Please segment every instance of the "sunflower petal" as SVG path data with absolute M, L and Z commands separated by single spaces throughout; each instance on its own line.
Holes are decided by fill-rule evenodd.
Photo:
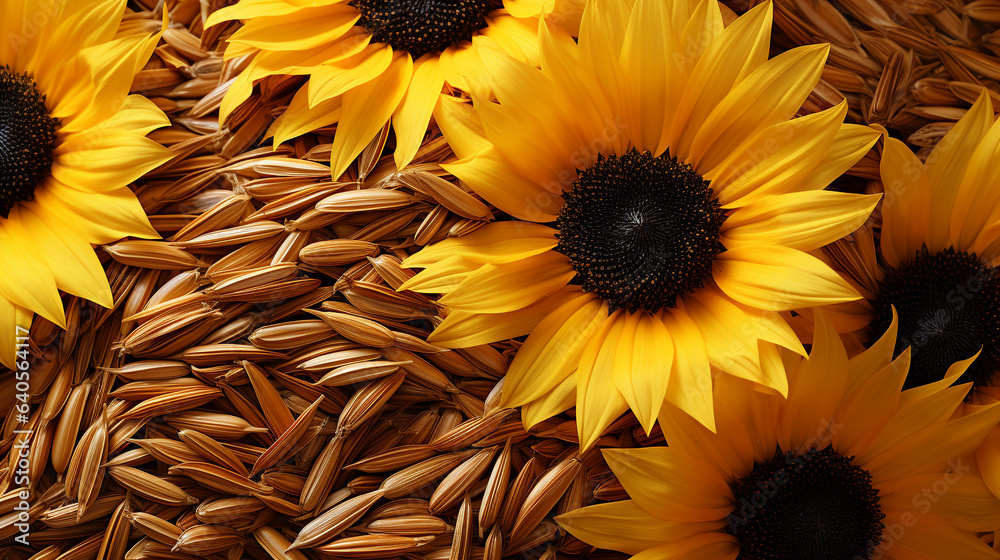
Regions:
M 631 341 L 624 341 L 621 336 L 625 322 L 624 317 L 620 317 L 620 312 L 615 312 L 606 318 L 595 330 L 583 350 L 577 371 L 577 389 L 576 400 L 577 422 L 581 451 L 589 449 L 597 440 L 603 431 L 619 416 L 627 410 L 628 405 L 615 386 L 615 371 L 614 364 L 616 356 L 623 351 L 630 351 Z
M 517 261 L 500 265 L 486 264 L 471 274 L 450 292 L 439 299 L 440 303 L 454 309 L 482 313 L 503 313 L 523 308 L 567 285 L 576 274 L 566 256 L 553 250 Z
M 512 170 L 505 159 L 493 148 L 469 158 L 452 163 L 440 164 L 444 169 L 469 185 L 473 191 L 501 210 L 519 219 L 531 222 L 553 222 L 564 200 L 560 195 L 544 190 L 535 183 Z
M 342 97 L 343 110 L 331 150 L 331 167 L 335 178 L 340 177 L 354 160 L 382 128 L 399 105 L 411 80 L 413 69 L 413 64 L 409 54 L 404 54 L 393 61 L 385 72 L 373 79 L 346 92 Z
M 505 378 L 505 384 L 501 397 L 501 405 L 507 407 L 517 406 L 537 399 L 576 370 L 583 348 L 607 313 L 607 304 L 588 293 L 581 293 L 554 311 L 537 325 L 516 355 Z
M 568 286 L 554 294 L 524 308 L 507 313 L 489 314 L 452 310 L 428 338 L 428 342 L 438 346 L 450 348 L 464 348 L 501 341 L 531 333 L 539 322 L 571 299 L 579 295 L 579 287 Z
M 881 198 L 881 194 L 861 195 L 831 191 L 811 191 L 807 192 L 795 192 L 761 198 L 733 211 L 724 222 L 721 234 L 725 247 L 761 245 L 780 245 L 803 251 L 808 251 L 822 247 L 851 233 L 863 225 Z
M 664 543 L 686 538 L 697 533 L 720 530 L 723 526 L 718 522 L 687 523 L 666 521 L 652 515 L 641 508 L 633 500 L 613 501 L 575 510 L 555 518 L 559 525 L 576 537 L 590 545 L 605 549 L 617 550 L 629 554 L 636 554 Z
M 505 221 L 487 224 L 464 236 L 447 238 L 421 250 L 404 261 L 403 266 L 409 268 L 425 267 L 449 257 L 459 256 L 475 263 L 501 264 L 521 260 L 547 251 L 554 248 L 558 242 L 555 238 L 556 230 L 544 225 L 527 222 Z
M 437 57 L 426 55 L 414 63 L 413 75 L 408 90 L 392 117 L 392 125 L 395 132 L 397 146 L 393 156 L 398 170 L 407 166 L 416 154 L 422 142 L 432 114 L 439 99 L 444 82 L 440 69 Z
M 738 302 L 763 310 L 784 311 L 801 307 L 815 307 L 855 300 L 861 297 L 850 285 L 819 259 L 800 251 L 781 246 L 765 247 L 736 247 L 719 254 L 716 261 L 715 279 L 722 291 Z

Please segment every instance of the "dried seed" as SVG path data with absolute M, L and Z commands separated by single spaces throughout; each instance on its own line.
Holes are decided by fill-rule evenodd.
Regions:
M 132 467 L 122 466 L 108 467 L 108 473 L 121 485 L 138 495 L 160 504 L 178 506 L 195 504 L 199 501 L 188 494 L 182 489 L 176 485 L 150 473 Z
M 316 204 L 316 209 L 322 212 L 335 213 L 351 213 L 394 209 L 407 206 L 415 202 L 415 197 L 400 191 L 377 189 L 363 189 L 365 190 L 343 191 L 329 196 Z
M 247 361 L 240 362 L 252 384 L 266 422 L 273 434 L 283 434 L 295 421 L 281 397 L 267 379 L 264 371 L 254 363 Z
M 340 266 L 352 264 L 360 259 L 377 255 L 379 251 L 379 247 L 371 242 L 347 239 L 335 239 L 333 240 L 321 241 L 307 245 L 299 253 L 299 259 L 308 264 L 316 266 Z
M 384 326 L 371 320 L 356 316 L 342 313 L 322 312 L 309 309 L 302 310 L 320 318 L 341 335 L 350 340 L 369 346 L 377 348 L 384 348 L 394 344 L 395 339 L 391 331 Z
M 234 453 L 217 441 L 195 430 L 183 429 L 178 431 L 178 437 L 204 458 L 244 476 L 250 475 L 243 463 L 238 459 Z
M 524 500 L 510 534 L 511 547 L 518 541 L 528 536 L 531 531 L 535 529 L 548 513 L 553 508 L 575 478 L 582 465 L 578 459 L 572 458 L 563 461 L 542 475 Z
M 365 530 L 371 533 L 391 534 L 405 536 L 438 535 L 445 533 L 450 529 L 449 525 L 440 518 L 429 515 L 411 515 L 373 520 L 365 526 Z
M 168 473 L 187 476 L 203 486 L 223 493 L 235 495 L 246 495 L 252 492 L 267 493 L 274 490 L 270 487 L 253 481 L 246 477 L 232 472 L 216 465 L 200 462 L 188 462 L 169 467 Z
M 388 499 L 405 496 L 435 481 L 440 480 L 454 468 L 466 459 L 472 456 L 475 452 L 470 450 L 466 450 L 434 457 L 400 470 L 386 478 L 381 487 Z
M 301 548 L 313 548 L 334 538 L 360 518 L 377 501 L 385 495 L 381 489 L 376 491 L 354 497 L 335 506 L 308 522 L 299 532 L 295 540 L 288 548 L 292 549 Z
M 472 536 L 472 509 L 470 497 L 466 494 L 459 509 L 455 527 L 450 556 L 449 560 L 469 560 L 471 550 Z
M 441 513 L 450 509 L 461 501 L 463 496 L 467 495 L 473 485 L 479 481 L 482 475 L 490 464 L 497 450 L 496 446 L 488 449 L 481 450 L 472 457 L 451 471 L 440 483 L 429 500 L 429 511 L 433 514 Z
M 341 366 L 329 372 L 316 382 L 317 385 L 332 387 L 338 387 L 371 381 L 398 371 L 400 366 L 411 362 L 369 361 Z
M 288 550 L 290 543 L 280 532 L 270 527 L 262 527 L 254 531 L 254 536 L 259 545 L 270 555 L 273 560 L 308 560 L 305 555 L 297 550 Z
M 413 551 L 434 540 L 434 536 L 418 537 L 413 537 L 382 535 L 375 534 L 344 538 L 322 546 L 316 547 L 316 550 L 324 554 L 350 558 L 378 558 L 399 557 Z
M 125 265 L 149 269 L 162 270 L 188 270 L 197 268 L 202 264 L 196 257 L 184 250 L 164 242 L 141 240 L 127 240 L 103 246 L 104 250 L 113 257 L 116 261 Z
M 147 537 L 168 546 L 173 547 L 182 530 L 174 524 L 157 516 L 141 512 L 133 512 L 128 515 L 129 521 Z
M 198 525 L 183 531 L 171 550 L 185 552 L 202 556 L 226 550 L 243 544 L 244 537 L 228 526 L 222 525 Z

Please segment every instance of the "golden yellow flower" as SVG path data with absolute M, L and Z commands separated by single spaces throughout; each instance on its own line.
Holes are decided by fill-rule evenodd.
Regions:
M 226 58 L 254 54 L 252 62 L 231 85 L 220 108 L 220 122 L 224 122 L 228 114 L 251 95 L 254 83 L 269 75 L 307 75 L 309 79 L 271 129 L 276 144 L 323 126 L 338 122 L 331 155 L 333 176 L 338 178 L 390 118 L 396 138 L 395 161 L 400 169 L 413 160 L 445 84 L 467 91 L 478 89 L 484 93 L 489 90 L 479 52 L 482 45 L 497 46 L 513 57 L 538 65 L 538 22 L 543 13 L 573 29 L 579 0 L 474 0 L 242 0 L 237 4 L 213 13 L 206 26 L 230 20 L 244 20 L 244 26 L 229 38 Z
M 504 406 L 523 406 L 527 426 L 576 405 L 582 445 L 589 446 L 613 419 L 631 407 L 648 432 L 666 400 L 713 428 L 712 377 L 722 371 L 785 395 L 788 389 L 777 347 L 805 351 L 779 311 L 858 299 L 858 294 L 831 269 L 809 253 L 854 230 L 864 222 L 879 198 L 822 190 L 861 158 L 878 138 L 871 128 L 843 124 L 847 104 L 792 119 L 818 80 L 829 48 L 825 45 L 797 48 L 768 60 L 772 5 L 765 2 L 727 26 L 715 1 L 608 0 L 587 3 L 578 41 L 543 25 L 540 70 L 494 49 L 481 49 L 499 104 L 473 94 L 475 107 L 442 99 L 441 129 L 462 161 L 443 166 L 511 218 L 422 250 L 405 261 L 405 266 L 425 269 L 403 286 L 421 292 L 440 293 L 448 314 L 429 340 L 457 348 L 528 334 L 507 375 L 503 391 Z
M 1000 405 L 980 406 L 966 414 L 957 413 L 967 386 L 951 386 L 971 362 L 955 363 L 944 380 L 901 392 L 911 360 L 908 350 L 892 361 L 897 323 L 870 349 L 849 361 L 843 345 L 826 316 L 818 311 L 815 341 L 808 360 L 783 350 L 789 381 L 788 399 L 756 392 L 748 382 L 727 376 L 716 383 L 718 423 L 714 434 L 668 405 L 664 413 L 670 420 L 661 423 L 669 446 L 604 451 L 605 458 L 632 499 L 583 508 L 556 518 L 566 530 L 591 545 L 634 554 L 633 560 L 680 558 L 706 560 L 808 559 L 813 560 L 973 560 L 999 559 L 1000 554 L 976 537 L 979 532 L 992 532 L 1000 521 L 1000 501 L 991 494 L 966 456 L 1000 418 Z
M 13 368 L 15 325 L 27 327 L 34 312 L 61 326 L 65 322 L 59 289 L 109 307 L 113 304 L 107 277 L 91 245 L 110 242 L 125 236 L 157 237 L 128 184 L 171 157 L 170 151 L 144 136 L 152 130 L 170 124 L 164 114 L 147 98 L 128 94 L 134 77 L 150 57 L 160 35 L 119 30 L 125 10 L 125 0 L 72 0 L 53 2 L 9 0 L 0 5 L 0 244 L 0 363 Z

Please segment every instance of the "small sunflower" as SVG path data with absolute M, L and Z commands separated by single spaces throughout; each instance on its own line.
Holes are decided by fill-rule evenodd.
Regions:
M 922 161 L 904 143 L 885 134 L 880 170 L 885 191 L 879 238 L 864 230 L 850 242 L 842 242 L 831 248 L 865 299 L 836 306 L 835 325 L 843 332 L 859 331 L 861 338 L 877 337 L 888 328 L 894 307 L 899 313 L 899 336 L 894 350 L 897 355 L 908 348 L 913 358 L 906 388 L 921 386 L 942 380 L 952 362 L 975 358 L 958 382 L 969 383 L 971 406 L 1000 401 L 997 372 L 1000 368 L 1000 274 L 996 268 L 1000 258 L 1000 168 L 995 164 L 1000 156 L 1000 131 L 989 94 L 985 89 L 972 107 Z M 1000 427 L 995 427 L 977 454 L 985 478 L 995 494 L 1000 497 Z
M 576 404 L 581 442 L 588 447 L 612 420 L 631 407 L 648 433 L 664 401 L 672 402 L 710 428 L 714 425 L 711 376 L 719 370 L 757 383 L 783 395 L 788 391 L 777 347 L 805 352 L 779 311 L 858 299 L 859 295 L 829 267 L 809 253 L 854 230 L 865 221 L 880 197 L 824 191 L 824 187 L 859 160 L 878 139 L 875 130 L 843 123 L 846 104 L 791 120 L 818 80 L 829 48 L 825 45 L 798 48 L 767 60 L 773 5 L 765 2 L 725 27 L 717 1 L 610 0 L 586 5 L 578 41 L 542 25 L 540 70 L 493 49 L 481 48 L 499 103 L 474 95 L 474 107 L 443 98 L 441 128 L 462 161 L 442 165 L 511 218 L 425 249 L 405 261 L 408 267 L 425 268 L 403 286 L 419 292 L 440 293 L 448 315 L 430 338 L 435 344 L 460 348 L 528 334 L 506 377 L 503 393 L 504 406 L 526 405 L 523 418 L 528 426 Z
M 0 278 L 0 363 L 13 368 L 15 326 L 27 327 L 34 312 L 61 326 L 65 321 L 59 289 L 111 308 L 112 294 L 102 266 L 91 245 L 107 243 L 125 236 L 158 237 L 128 184 L 171 157 L 170 151 L 144 136 L 154 129 L 170 124 L 165 115 L 147 98 L 128 94 L 134 77 L 147 62 L 160 36 L 118 30 L 125 12 L 125 0 L 75 0 L 43 3 L 17 0 L 0 3 L 0 134 Z
M 892 361 L 896 322 L 873 347 L 851 360 L 825 314 L 817 312 L 816 337 L 808 360 L 783 350 L 790 386 L 787 400 L 768 394 L 755 393 L 746 381 L 728 377 L 716 383 L 718 426 L 714 434 L 668 406 L 663 414 L 670 420 L 661 422 L 669 447 L 605 450 L 604 457 L 632 499 L 583 508 L 556 518 L 571 534 L 592 545 L 634 554 L 633 559 L 696 558 L 703 560 L 809 559 L 814 560 L 899 560 L 1000 559 L 1000 555 L 976 536 L 993 531 L 1000 521 L 1000 504 L 965 457 L 1000 418 L 1000 405 L 981 406 L 967 414 L 956 414 L 967 386 L 951 386 L 972 360 L 954 364 L 944 380 L 901 392 L 911 363 L 908 350 Z
M 244 20 L 244 26 L 230 37 L 225 57 L 232 58 L 253 53 L 253 61 L 231 86 L 220 107 L 220 122 L 224 122 L 228 114 L 251 95 L 254 83 L 270 75 L 308 75 L 308 84 L 300 89 L 271 129 L 276 144 L 322 126 L 338 123 L 331 154 L 333 176 L 338 177 L 390 119 L 396 136 L 395 162 L 401 169 L 415 156 L 445 83 L 466 91 L 486 87 L 478 47 L 487 42 L 526 62 L 538 65 L 538 22 L 543 11 L 572 27 L 579 0 L 558 0 L 556 5 L 540 0 L 241 0 L 238 4 L 214 12 L 205 25 L 210 26 L 229 20 Z
M 896 354 L 910 346 L 913 360 L 908 388 L 940 380 L 952 363 L 979 354 L 960 381 L 973 383 L 974 388 L 990 385 L 1000 367 L 1000 278 L 995 267 L 1000 257 L 1000 172 L 995 163 L 1000 154 L 1000 125 L 996 125 L 990 96 L 984 91 L 975 104 L 928 155 L 924 163 L 904 143 L 885 134 L 880 170 L 885 192 L 879 239 L 866 233 L 853 238 L 852 251 L 882 258 L 839 259 L 866 299 L 837 307 L 836 326 L 845 333 L 870 324 L 870 339 L 887 330 L 894 306 L 900 315 Z

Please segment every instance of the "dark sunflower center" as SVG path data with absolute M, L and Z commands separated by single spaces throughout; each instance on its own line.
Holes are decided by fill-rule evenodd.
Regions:
M 414 60 L 428 53 L 439 53 L 454 43 L 471 40 L 474 32 L 486 26 L 485 18 L 491 12 L 502 7 L 502 0 L 353 0 L 349 3 L 362 13 L 358 23 L 372 33 L 373 41 L 388 44 L 395 50 L 407 51 Z
M 583 288 L 608 301 L 612 308 L 655 312 L 664 307 L 674 307 L 677 297 L 699 287 L 710 274 L 715 257 L 723 248 L 719 241 L 719 229 L 726 217 L 707 182 L 688 165 L 666 156 L 655 157 L 648 153 L 634 150 L 622 156 L 601 157 L 589 168 L 580 172 L 570 191 L 565 194 L 565 202 L 556 220 L 558 249 L 569 258 Z
M 879 505 L 878 490 L 872 488 L 870 473 L 852 463 L 852 457 L 844 457 L 828 447 L 819 452 L 814 448 L 804 454 L 778 453 L 770 461 L 756 463 L 750 474 L 730 484 L 736 500 L 733 513 L 728 516 L 729 532 L 736 536 L 740 545 L 738 560 L 870 560 L 882 537 L 884 516 Z
M 921 250 L 914 260 L 891 271 L 882 279 L 874 304 L 877 319 L 873 322 L 874 335 L 879 336 L 889 327 L 892 317 L 891 306 L 895 306 L 898 316 L 898 333 L 895 351 L 897 355 L 907 347 L 911 347 L 911 364 L 904 388 L 920 386 L 942 379 L 951 365 L 958 361 L 969 358 L 982 349 L 979 356 L 959 379 L 960 383 L 973 382 L 975 386 L 987 385 L 1000 365 L 1000 277 L 993 268 L 980 263 L 975 254 L 954 251 L 950 248 L 933 255 Z
M 51 171 L 58 121 L 50 116 L 44 103 L 45 99 L 38 91 L 34 81 L 26 74 L 16 73 L 4 65 L 0 70 L 0 217 L 7 218 L 11 209 L 15 204 L 33 199 L 35 189 Z

